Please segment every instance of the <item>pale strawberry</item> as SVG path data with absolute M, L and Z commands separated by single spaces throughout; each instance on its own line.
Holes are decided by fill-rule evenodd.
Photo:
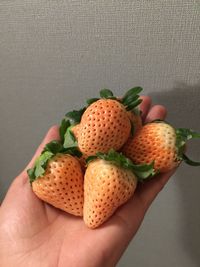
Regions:
M 102 152 L 108 152 L 109 148 L 114 148 L 115 150 L 119 150 L 127 140 L 130 134 L 131 129 L 131 125 L 130 120 L 125 109 L 118 101 L 110 99 L 100 99 L 89 106 L 83 115 L 81 120 L 80 127 L 80 131 L 78 137 L 78 145 L 82 153 L 88 156 L 92 155 L 99 151 Z
M 156 171 L 162 172 L 166 172 L 176 167 L 183 160 L 187 163 L 193 165 L 198 165 L 199 163 L 195 163 L 188 159 L 184 153 L 186 141 L 192 138 L 200 137 L 200 135 L 191 130 L 182 128 L 178 129 L 174 129 L 171 125 L 163 121 L 155 121 L 145 125 L 138 131 L 134 137 L 130 138 L 124 146 L 122 152 L 136 164 L 142 164 L 149 163 L 154 161 L 154 167 Z
M 129 111 L 135 108 L 141 101 L 139 98 L 138 93 L 143 89 L 139 88 L 133 88 L 126 93 L 124 97 L 120 100 L 113 96 L 112 92 L 107 89 L 101 91 L 100 94 L 103 99 L 93 99 L 88 103 L 90 104 L 82 115 L 79 127 L 78 140 L 78 146 L 81 152 L 86 156 L 93 155 L 98 152 L 102 152 L 106 153 L 111 148 L 118 150 L 122 147 L 127 140 L 131 133 L 132 124 L 134 124 L 132 117 L 129 113 Z
M 119 207 L 128 201 L 134 193 L 137 183 L 139 177 L 146 178 L 154 174 L 153 170 L 152 165 L 146 166 L 134 166 L 130 160 L 126 159 L 123 155 L 116 152 L 111 149 L 108 154 L 98 153 L 97 157 L 91 157 L 91 160 L 88 165 L 84 178 L 84 207 L 83 216 L 85 224 L 90 228 L 95 228 L 99 226 L 103 223 L 108 220 L 117 209 Z
M 76 157 L 69 154 L 70 150 L 67 152 L 57 141 L 53 141 L 47 145 L 44 151 L 36 161 L 34 167 L 28 171 L 33 191 L 40 199 L 50 204 L 55 207 L 77 216 L 82 216 L 83 212 L 83 174 L 80 163 Z M 56 150 L 61 152 L 56 153 Z

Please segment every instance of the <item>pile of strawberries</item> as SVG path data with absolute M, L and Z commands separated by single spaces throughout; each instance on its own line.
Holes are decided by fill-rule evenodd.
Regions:
M 100 98 L 95 98 L 87 100 L 87 106 L 78 111 L 76 110 L 67 113 L 60 126 L 60 140 L 54 140 L 47 144 L 33 166 L 28 172 L 33 192 L 42 200 L 58 208 L 76 216 L 82 216 L 86 225 L 90 228 L 96 228 L 106 221 L 115 212 L 117 208 L 129 200 L 134 193 L 138 183 L 151 178 L 161 172 L 166 172 L 175 167 L 183 160 L 187 163 L 194 166 L 200 166 L 200 163 L 191 161 L 184 153 L 186 141 L 192 138 L 199 138 L 200 134 L 188 129 L 179 128 L 175 129 L 169 124 L 163 121 L 158 120 L 142 125 L 141 113 L 138 107 L 142 100 L 140 99 L 139 94 L 142 90 L 139 86 L 131 89 L 121 98 L 115 97 L 111 91 L 106 89 L 100 91 Z

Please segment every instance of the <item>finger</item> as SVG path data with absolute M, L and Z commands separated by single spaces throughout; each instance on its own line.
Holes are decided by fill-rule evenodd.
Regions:
M 160 105 L 156 105 L 152 107 L 148 113 L 145 120 L 145 123 L 147 123 L 157 119 L 161 119 L 164 120 L 166 118 L 167 112 L 166 108 L 164 106 Z
M 41 153 L 47 143 L 51 142 L 53 140 L 58 140 L 60 139 L 59 134 L 59 127 L 55 125 L 56 126 L 52 126 L 47 133 L 42 142 L 37 149 L 33 157 L 24 170 L 20 175 L 25 175 L 23 174 L 27 175 L 27 169 L 31 168 L 33 166 L 36 159 Z
M 151 106 L 151 104 L 152 102 L 150 97 L 148 96 L 141 96 L 140 98 L 142 99 L 142 103 L 140 104 L 139 108 L 142 114 L 141 114 L 143 122 L 144 122 L 147 115 Z

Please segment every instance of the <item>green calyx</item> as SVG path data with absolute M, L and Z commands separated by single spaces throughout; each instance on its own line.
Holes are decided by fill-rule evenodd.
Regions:
M 82 108 L 83 109 L 78 110 L 74 110 L 66 113 L 65 115 L 66 119 L 70 121 L 71 125 L 75 125 L 79 123 L 80 123 L 81 119 L 82 116 L 88 106 L 100 99 L 100 98 L 92 98 L 85 101 L 87 102 L 87 106 Z M 111 91 L 108 89 L 104 89 L 100 91 L 100 97 L 102 98 L 109 99 L 116 99 L 118 98 L 114 97 L 112 91 Z
M 74 126 L 74 124 L 73 124 L 68 120 L 63 119 L 60 126 L 59 130 L 60 134 L 60 139 L 62 144 L 65 149 L 69 148 L 73 148 L 77 147 L 78 149 L 78 144 L 76 139 L 72 131 L 71 131 Z
M 110 99 L 117 100 L 117 99 L 113 94 L 113 92 L 109 89 L 104 89 L 100 90 L 100 98 L 93 98 L 89 99 L 86 101 L 88 105 L 88 106 L 97 101 L 100 99 Z
M 102 89 L 100 92 L 100 96 L 101 98 L 110 99 L 116 99 L 114 100 L 118 99 L 114 96 L 112 91 L 108 89 Z
M 69 112 L 65 114 L 67 120 L 68 119 L 70 121 L 71 125 L 75 125 L 79 123 L 80 123 L 81 119 L 81 118 L 83 114 L 86 109 L 86 107 L 81 108 L 83 109 L 78 110 L 74 110 Z
M 194 131 L 191 129 L 181 128 L 179 128 L 175 130 L 176 132 L 176 146 L 178 153 L 178 160 L 182 161 L 182 160 L 189 165 L 194 166 L 200 166 L 200 162 L 197 162 L 190 159 L 184 154 L 186 142 L 191 139 L 198 138 L 200 138 L 200 133 L 198 133 Z
M 65 138 L 65 134 L 67 130 L 71 125 L 71 124 L 70 120 L 63 119 L 61 122 L 61 124 L 59 128 L 60 139 L 62 144 L 63 144 Z
M 68 127 L 65 133 L 64 138 L 63 146 L 65 149 L 70 148 L 78 147 L 78 144 L 76 139 L 72 131 L 71 130 L 73 126 L 69 126 L 71 127 Z
M 154 167 L 154 163 L 148 164 L 135 165 L 131 160 L 127 158 L 121 153 L 117 152 L 113 149 L 111 149 L 107 154 L 103 153 L 100 152 L 96 153 L 96 155 L 88 157 L 86 161 L 88 165 L 91 161 L 92 161 L 96 159 L 102 159 L 107 161 L 110 162 L 115 165 L 122 168 L 131 170 L 137 177 L 139 181 L 142 181 L 149 178 L 153 177 L 156 173 Z
M 100 98 L 92 98 L 87 100 L 87 106 L 84 107 L 79 110 L 75 110 L 68 112 L 65 114 L 65 118 L 62 122 L 60 132 L 61 130 L 61 137 L 63 138 L 65 131 L 69 126 L 68 124 L 73 125 L 75 125 L 81 122 L 81 119 L 83 114 L 87 108 L 88 106 L 97 101 L 100 99 L 112 99 L 117 101 L 123 104 L 125 107 L 127 111 L 133 111 L 136 115 L 140 115 L 140 111 L 138 107 L 142 100 L 140 99 L 138 94 L 142 91 L 142 87 L 134 87 L 127 91 L 121 100 L 114 96 L 112 91 L 109 89 L 104 89 L 100 90 Z
M 137 106 L 138 108 L 138 106 L 142 101 L 143 100 L 138 97 L 140 97 L 139 94 L 143 89 L 140 87 L 134 87 L 127 91 L 127 92 L 124 96 L 121 101 L 124 106 L 125 106 L 127 111 L 133 110 L 134 111 Z
M 114 96 L 112 91 L 109 89 L 104 89 L 100 90 L 100 98 L 92 98 L 87 100 L 87 106 L 84 107 L 79 110 L 74 110 L 66 113 L 61 125 L 61 127 L 60 132 L 62 139 L 64 135 L 66 130 L 69 126 L 75 125 L 81 122 L 81 119 L 83 114 L 87 108 L 88 106 L 97 101 L 100 99 L 112 99 L 117 101 L 123 104 L 125 107 L 127 111 L 133 111 L 136 115 L 140 115 L 140 111 L 138 107 L 139 105 L 142 101 L 139 97 L 139 93 L 143 90 L 141 87 L 135 87 L 133 88 L 132 88 L 126 92 L 122 99 L 120 99 Z
M 54 157 L 55 155 L 59 153 L 64 154 L 70 154 L 70 155 L 79 157 L 82 155 L 80 151 L 75 147 L 72 147 L 64 148 L 60 141 L 54 140 L 47 144 L 46 145 L 41 154 L 36 160 L 34 165 L 33 168 L 27 170 L 28 176 L 29 174 L 29 180 L 31 184 L 35 179 L 44 175 L 47 165 L 50 159 Z
M 78 148 L 78 145 L 76 140 L 72 132 L 71 133 L 71 128 L 72 126 L 69 120 L 62 120 L 59 130 L 60 136 L 60 141 L 56 140 L 54 140 L 45 145 L 44 149 L 40 155 L 36 160 L 34 165 L 33 168 L 27 170 L 28 176 L 29 174 L 29 180 L 31 184 L 35 179 L 44 175 L 49 160 L 59 153 L 64 154 L 69 154 L 73 156 L 81 157 L 82 154 Z
M 47 163 L 54 155 L 54 154 L 48 151 L 45 151 L 36 159 L 35 164 L 33 168 L 27 170 L 28 176 L 29 174 L 29 180 L 31 184 L 37 177 L 38 177 L 43 175 L 45 171 L 47 164 Z
M 95 102 L 100 99 L 112 99 L 118 101 L 123 104 L 126 108 L 127 111 L 133 111 L 137 114 L 141 113 L 140 112 L 138 108 L 137 109 L 138 105 L 143 101 L 138 97 L 140 97 L 139 94 L 143 89 L 140 87 L 134 87 L 127 91 L 121 100 L 114 96 L 112 91 L 108 89 L 102 89 L 100 92 L 100 98 L 92 98 L 87 100 L 87 104 L 89 105 Z

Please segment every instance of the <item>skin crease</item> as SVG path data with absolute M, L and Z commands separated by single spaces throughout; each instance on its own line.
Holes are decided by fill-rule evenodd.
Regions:
M 139 185 L 133 197 L 124 205 L 105 223 L 99 228 L 92 230 L 86 227 L 82 219 L 68 214 L 44 203 L 35 196 L 30 186 L 26 170 L 31 167 L 46 143 L 54 139 L 58 139 L 58 127 L 55 126 L 50 129 L 32 160 L 25 169 L 14 181 L 10 187 L 4 200 L 0 208 L 0 252 L 1 266 L 8 267 L 33 267 L 37 266 L 48 267 L 64 267 L 68 266 L 79 267 L 111 267 L 116 265 L 129 243 L 136 233 L 141 223 L 148 208 L 156 196 L 162 189 L 174 171 L 160 175 L 153 179 L 143 184 Z M 140 106 L 143 116 L 143 120 L 147 122 L 156 119 L 164 119 L 166 115 L 166 110 L 163 106 L 157 105 L 151 107 L 151 100 L 148 96 L 143 96 L 143 101 Z

